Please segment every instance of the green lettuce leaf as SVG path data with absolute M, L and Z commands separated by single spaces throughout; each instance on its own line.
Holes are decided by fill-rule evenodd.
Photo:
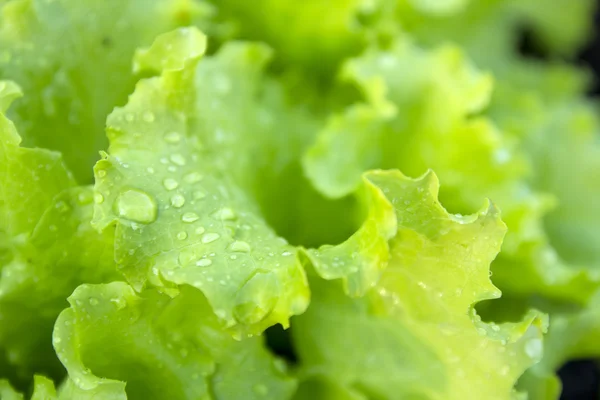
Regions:
M 211 113 L 205 108 L 196 109 L 194 78 L 196 63 L 204 51 L 205 37 L 194 28 L 185 28 L 158 37 L 150 49 L 139 51 L 136 57 L 136 68 L 162 70 L 162 76 L 140 81 L 125 107 L 116 109 L 108 119 L 109 153 L 95 166 L 96 184 L 96 204 L 93 223 L 100 231 L 115 224 L 115 256 L 120 269 L 137 291 L 147 283 L 160 287 L 175 294 L 177 285 L 192 285 L 203 292 L 221 320 L 239 333 L 258 333 L 277 322 L 287 326 L 289 316 L 300 313 L 306 308 L 308 300 L 308 286 L 294 247 L 286 244 L 264 221 L 254 201 L 235 181 L 226 168 L 221 170 L 204 147 L 202 124 L 195 116 Z
M 338 63 L 345 57 L 357 52 L 365 42 L 364 30 L 362 22 L 363 16 L 372 14 L 377 6 L 377 2 L 361 0 L 338 0 L 326 3 L 318 0 L 303 1 L 301 8 L 297 4 L 282 0 L 263 0 L 251 3 L 241 0 L 213 1 L 225 19 L 231 26 L 233 36 L 245 39 L 264 41 L 274 48 L 280 65 L 293 68 L 309 69 L 310 73 L 326 77 L 337 69 Z M 311 79 L 310 74 L 305 77 Z
M 599 275 L 566 264 L 551 246 L 543 218 L 554 206 L 556 198 L 536 189 L 549 190 L 540 184 L 542 179 L 536 176 L 538 166 L 528 158 L 529 153 L 521 136 L 505 134 L 487 117 L 475 115 L 486 107 L 491 94 L 490 76 L 475 69 L 457 47 L 444 46 L 431 50 L 425 50 L 401 38 L 389 48 L 372 48 L 345 66 L 345 76 L 359 87 L 367 102 L 351 106 L 343 114 L 332 117 L 304 158 L 303 162 L 307 175 L 319 190 L 330 196 L 341 196 L 352 190 L 358 183 L 362 172 L 371 168 L 398 168 L 412 175 L 418 175 L 432 167 L 442 178 L 441 198 L 451 210 L 462 212 L 472 209 L 485 197 L 490 197 L 501 206 L 509 231 L 503 246 L 503 251 L 493 267 L 495 282 L 504 290 L 521 295 L 535 293 L 585 304 L 597 288 Z M 580 87 L 577 79 L 562 86 Z M 531 115 L 522 111 L 524 117 Z
M 91 1 L 65 0 L 52 1 L 38 0 L 13 0 L 3 2 L 0 17 L 0 45 L 2 52 L 0 59 L 0 74 L 5 79 L 12 79 L 22 86 L 28 96 L 14 105 L 11 115 L 23 137 L 25 145 L 44 147 L 62 152 L 66 162 L 80 182 L 89 183 L 92 177 L 91 168 L 98 157 L 98 151 L 106 147 L 104 128 L 105 118 L 115 105 L 124 104 L 135 83 L 131 70 L 130 61 L 136 46 L 150 43 L 156 35 L 192 21 L 205 26 L 211 12 L 205 3 L 194 1 L 162 0 L 149 3 L 143 0 L 95 0 Z
M 0 114 L 0 211 L 2 215 L 0 226 L 0 236 L 3 240 L 0 250 L 0 347 L 6 354 L 9 364 L 8 370 L 22 378 L 28 376 L 34 371 L 42 370 L 55 376 L 61 372 L 49 339 L 55 319 L 66 304 L 65 299 L 77 285 L 83 282 L 100 282 L 116 276 L 112 254 L 112 232 L 99 234 L 90 226 L 93 210 L 93 193 L 90 187 L 74 187 L 73 178 L 65 167 L 59 154 L 46 150 L 19 147 L 20 138 L 10 120 Z M 11 82 L 2 82 L 0 93 L 3 104 L 8 105 L 8 97 L 13 97 L 17 87 Z
M 149 398 L 172 399 L 233 399 L 289 398 L 295 389 L 295 381 L 287 374 L 285 364 L 271 355 L 264 347 L 262 336 L 236 341 L 224 330 L 205 298 L 197 289 L 183 285 L 178 296 L 171 298 L 151 288 L 137 295 L 130 286 L 120 281 L 104 285 L 82 285 L 68 298 L 72 306 L 60 315 L 55 328 L 53 339 L 56 351 L 69 373 L 69 379 L 61 389 L 59 399 L 145 399 Z
M 398 398 L 457 399 L 476 397 L 499 399 L 514 398 L 513 386 L 523 371 L 542 357 L 541 336 L 548 322 L 540 313 L 532 311 L 520 322 L 499 324 L 483 323 L 473 308 L 477 302 L 499 297 L 500 293 L 489 280 L 489 265 L 498 252 L 506 229 L 493 205 L 487 205 L 475 215 L 459 216 L 448 214 L 437 199 L 439 184 L 433 172 L 413 181 L 396 171 L 367 172 L 365 179 L 380 188 L 394 207 L 398 224 L 398 232 L 390 241 L 390 261 L 377 285 L 362 298 L 352 299 L 344 295 L 338 282 L 328 282 L 313 275 L 310 280 L 313 297 L 307 312 L 293 319 L 292 335 L 299 353 L 303 383 L 297 398 L 315 398 L 315 394 L 323 394 L 321 398 L 335 399 Z

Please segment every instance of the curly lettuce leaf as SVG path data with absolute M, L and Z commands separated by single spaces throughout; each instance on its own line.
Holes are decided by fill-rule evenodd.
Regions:
M 513 176 L 519 172 L 515 162 L 493 163 L 493 151 L 500 151 L 503 144 L 499 135 L 488 122 L 479 120 L 467 121 L 466 116 L 479 111 L 487 104 L 491 89 L 491 77 L 474 69 L 457 47 L 447 46 L 431 52 L 418 48 L 407 39 L 400 38 L 388 49 L 372 47 L 359 57 L 351 60 L 344 67 L 344 77 L 356 85 L 368 102 L 351 106 L 346 112 L 331 119 L 305 157 L 304 166 L 307 174 L 319 190 L 332 197 L 339 197 L 352 191 L 358 185 L 362 172 L 372 168 L 400 167 L 409 173 L 420 174 L 430 167 L 442 170 L 463 168 L 472 175 L 468 185 L 489 184 L 490 175 L 496 179 L 503 179 L 502 175 Z M 461 170 L 447 174 L 447 185 L 463 185 Z M 473 153 L 472 166 L 461 156 L 466 152 Z M 480 173 L 481 157 L 489 166 Z
M 115 224 L 115 256 L 120 269 L 138 291 L 147 283 L 175 293 L 178 285 L 189 284 L 203 292 L 216 313 L 225 324 L 240 333 L 258 333 L 277 322 L 287 326 L 288 317 L 302 312 L 307 306 L 308 286 L 294 247 L 286 244 L 264 221 L 254 201 L 234 180 L 226 169 L 221 170 L 204 146 L 202 126 L 195 115 L 208 115 L 211 111 L 203 108 L 196 110 L 196 90 L 193 82 L 197 62 L 204 52 L 206 37 L 194 28 L 184 28 L 158 37 L 151 48 L 138 52 L 136 59 L 138 68 L 162 70 L 161 76 L 140 81 L 125 107 L 116 109 L 108 119 L 109 153 L 95 166 L 96 184 L 96 204 L 93 225 L 102 230 Z
M 65 0 L 52 1 L 38 0 L 13 0 L 2 3 L 0 28 L 0 73 L 4 79 L 12 79 L 22 86 L 28 96 L 15 104 L 11 114 L 23 137 L 25 145 L 42 147 L 60 151 L 79 182 L 87 183 L 91 181 L 91 168 L 98 157 L 98 151 L 106 147 L 104 128 L 105 119 L 115 105 L 124 104 L 135 83 L 131 70 L 130 61 L 136 46 L 149 44 L 156 35 L 192 21 L 205 26 L 211 13 L 206 4 L 192 0 L 164 0 L 149 2 L 142 0 L 95 0 L 91 1 Z
M 393 205 L 398 223 L 398 233 L 390 241 L 390 261 L 377 285 L 362 298 L 352 299 L 346 296 L 337 282 L 328 282 L 313 275 L 310 281 L 314 297 L 306 313 L 295 318 L 292 325 L 292 334 L 301 359 L 303 385 L 318 386 L 314 393 L 327 393 L 322 398 L 357 399 L 368 398 L 388 399 L 405 398 L 456 399 L 479 397 L 498 399 L 514 398 L 513 386 L 525 369 L 539 360 L 542 354 L 541 337 L 546 325 L 545 318 L 539 313 L 531 311 L 520 323 L 484 324 L 473 308 L 476 302 L 499 297 L 500 293 L 489 280 L 489 265 L 498 252 L 506 229 L 493 205 L 488 205 L 474 215 L 458 216 L 447 213 L 437 199 L 439 184 L 433 172 L 413 181 L 396 171 L 368 172 L 364 178 L 379 187 Z M 306 398 L 315 398 L 312 389 L 301 388 L 299 393 L 306 393 Z
M 500 205 L 509 230 L 500 256 L 493 266 L 494 279 L 504 290 L 519 294 L 536 293 L 585 304 L 597 288 L 599 277 L 590 272 L 567 265 L 550 245 L 543 218 L 554 205 L 555 198 L 536 190 L 542 180 L 534 176 L 538 166 L 530 163 L 520 137 L 507 134 L 496 127 L 491 119 L 472 115 L 484 109 L 490 97 L 491 83 L 489 75 L 478 72 L 457 48 L 445 46 L 431 50 L 424 50 L 400 38 L 396 44 L 387 49 L 372 48 L 360 57 L 352 60 L 345 66 L 345 73 L 363 92 L 367 103 L 351 106 L 346 112 L 331 119 L 303 160 L 307 174 L 318 189 L 330 196 L 344 195 L 358 184 L 361 172 L 371 168 L 398 168 L 416 176 L 431 167 L 442 177 L 441 197 L 451 210 L 463 212 L 477 206 L 477 202 L 488 196 Z M 577 80 L 563 85 L 578 87 Z M 515 280 L 517 273 L 522 279 Z
M 56 351 L 69 373 L 69 377 L 60 394 L 60 399 L 144 399 L 149 398 L 174 399 L 210 399 L 214 398 L 233 399 L 289 398 L 295 387 L 295 382 L 287 373 L 283 362 L 275 358 L 264 348 L 261 336 L 236 341 L 224 330 L 205 298 L 198 290 L 188 286 L 182 287 L 178 296 L 171 298 L 152 289 L 136 294 L 130 286 L 121 281 L 104 285 L 81 285 L 69 299 L 71 306 L 60 315 L 55 328 L 53 339 Z
M 77 285 L 83 282 L 101 282 L 116 275 L 112 254 L 112 233 L 98 234 L 90 225 L 93 209 L 92 188 L 74 187 L 73 178 L 65 167 L 59 154 L 48 150 L 19 147 L 20 138 L 10 120 L 2 113 L 0 119 L 0 205 L 2 217 L 0 224 L 0 235 L 3 239 L 0 262 L 0 347 L 5 352 L 12 371 L 21 377 L 30 376 L 32 369 L 45 371 L 54 375 L 60 370 L 49 339 L 55 319 L 66 304 L 65 299 Z M 12 82 L 1 82 L 0 98 L 7 107 L 8 97 L 13 98 L 18 89 Z
M 314 269 L 324 280 L 342 280 L 345 293 L 352 297 L 361 297 L 378 282 L 382 271 L 386 268 L 389 258 L 389 249 L 388 240 L 395 236 L 397 232 L 397 222 L 394 208 L 382 190 L 367 179 L 363 179 L 363 190 L 358 193 L 363 203 L 363 207 L 367 210 L 365 220 L 355 233 L 339 245 L 324 245 L 316 249 L 308 249 L 304 251 Z

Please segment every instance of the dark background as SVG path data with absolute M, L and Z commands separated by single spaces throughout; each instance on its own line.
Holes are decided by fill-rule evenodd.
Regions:
M 594 72 L 596 80 L 595 84 L 591 91 L 591 95 L 597 96 L 600 95 L 600 0 L 597 0 L 597 10 L 594 17 L 595 27 L 594 37 L 585 49 L 579 54 L 579 62 L 592 68 Z

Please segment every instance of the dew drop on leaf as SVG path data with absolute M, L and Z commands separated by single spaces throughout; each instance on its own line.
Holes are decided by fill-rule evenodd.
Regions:
M 117 199 L 116 206 L 117 214 L 121 217 L 131 221 L 146 224 L 154 222 L 157 214 L 157 205 L 153 198 L 148 194 L 142 191 L 131 189 L 121 193 Z

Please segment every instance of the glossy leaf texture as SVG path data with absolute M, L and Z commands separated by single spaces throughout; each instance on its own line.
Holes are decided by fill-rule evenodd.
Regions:
M 215 312 L 228 327 L 237 327 L 238 334 L 255 334 L 276 323 L 287 325 L 289 316 L 301 313 L 307 307 L 309 292 L 305 276 L 294 249 L 265 223 L 252 199 L 235 181 L 226 168 L 221 169 L 204 148 L 203 125 L 196 116 L 210 113 L 195 97 L 194 77 L 197 62 L 204 51 L 205 37 L 196 29 L 186 28 L 160 36 L 149 50 L 138 52 L 136 60 L 140 68 L 164 68 L 161 76 L 140 81 L 125 107 L 115 110 L 108 119 L 109 153 L 96 166 L 96 203 L 94 225 L 101 230 L 116 223 L 115 240 L 115 254 L 117 262 L 128 280 L 139 291 L 147 283 L 176 292 L 178 285 L 191 285 L 204 293 Z
M 337 282 L 326 282 L 314 274 L 310 280 L 313 298 L 307 313 L 293 319 L 292 334 L 299 352 L 302 382 L 297 398 L 324 398 L 332 399 L 403 398 L 458 399 L 483 396 L 496 399 L 514 399 L 513 385 L 525 369 L 539 361 L 542 355 L 542 336 L 548 321 L 539 313 L 530 311 L 521 322 L 500 324 L 482 322 L 473 307 L 477 302 L 496 298 L 501 294 L 489 281 L 489 265 L 498 252 L 506 228 L 499 218 L 497 209 L 489 203 L 476 214 L 465 216 L 449 215 L 437 199 L 439 184 L 433 172 L 414 180 L 394 171 L 376 171 L 365 174 L 365 180 L 379 187 L 394 207 L 399 231 L 390 241 L 389 264 L 378 283 L 360 299 L 352 299 L 346 296 Z
M 190 286 L 183 286 L 178 296 L 172 298 L 153 289 L 138 294 L 128 285 L 120 281 L 104 285 L 81 285 L 68 300 L 72 305 L 59 316 L 53 336 L 54 345 L 61 360 L 69 372 L 69 378 L 60 389 L 59 399 L 132 399 L 155 398 L 184 399 L 210 399 L 217 398 L 234 399 L 289 398 L 295 387 L 295 381 L 287 374 L 285 364 L 271 355 L 264 347 L 262 336 L 235 341 L 223 328 L 202 293 Z

